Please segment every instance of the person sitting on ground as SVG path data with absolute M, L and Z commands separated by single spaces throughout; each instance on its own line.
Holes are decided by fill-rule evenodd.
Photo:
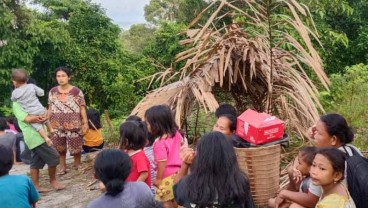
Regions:
M 129 155 L 131 159 L 132 165 L 131 171 L 126 181 L 142 181 L 146 183 L 151 188 L 151 177 L 150 164 L 148 159 L 143 150 L 147 142 L 147 130 L 142 122 L 134 121 L 127 121 L 122 123 L 120 127 L 120 149 L 124 151 Z
M 339 150 L 331 147 L 323 148 L 318 150 L 313 162 L 310 172 L 310 176 L 313 184 L 322 187 L 323 193 L 320 198 L 315 208 L 355 208 L 355 204 L 349 193 L 349 192 L 346 186 L 343 182 L 345 173 L 345 168 L 346 154 Z
M 2 208 L 13 208 L 17 207 L 28 208 L 35 207 L 35 203 L 39 200 L 39 195 L 33 183 L 27 176 L 23 175 L 9 175 L 9 171 L 10 171 L 14 163 L 13 158 L 13 153 L 12 149 L 2 145 L 0 145 L 0 197 L 0 204 Z
M 8 128 L 7 123 L 5 118 L 1 117 L 0 118 L 0 145 L 3 145 L 8 148 L 12 150 L 13 154 L 13 160 L 15 164 L 17 164 L 16 159 L 16 137 L 13 133 L 5 132 L 5 128 L 6 130 Z
M 311 184 L 310 173 L 310 169 L 312 165 L 313 160 L 315 156 L 317 149 L 316 147 L 305 147 L 299 150 L 299 152 L 298 157 L 297 155 L 298 164 L 296 168 L 300 173 L 294 180 L 299 186 L 299 192 L 307 193 L 309 192 L 309 188 Z M 289 201 L 283 201 L 285 202 L 281 204 L 280 203 L 279 208 L 287 207 L 291 206 Z M 269 207 L 273 208 L 274 206 L 275 208 L 275 201 L 277 197 L 269 200 Z M 280 193 L 284 195 L 288 195 L 290 192 L 290 190 L 282 190 Z
M 30 115 L 37 115 L 43 117 L 47 117 L 47 112 L 40 102 L 37 96 L 44 96 L 44 90 L 33 84 L 27 84 L 28 78 L 27 72 L 23 69 L 14 69 L 12 72 L 12 78 L 13 84 L 15 88 L 12 93 L 11 98 L 12 102 L 18 102 L 26 113 Z M 43 125 L 40 123 L 31 123 L 31 126 L 36 129 L 44 139 L 50 147 L 52 143 L 50 139 L 43 128 Z M 54 131 L 51 126 L 49 122 L 46 122 L 47 128 L 48 126 L 49 133 L 53 133 Z
M 181 149 L 181 157 L 183 161 L 182 167 L 175 179 L 174 193 L 177 204 L 186 208 L 197 207 L 221 207 L 244 208 L 250 208 L 255 206 L 251 194 L 249 180 L 245 173 L 240 170 L 236 157 L 234 149 L 230 141 L 220 132 L 211 132 L 202 136 L 199 141 L 197 147 L 196 152 L 192 149 L 184 145 Z M 185 176 L 188 172 L 189 166 L 191 166 L 191 173 Z
M 89 127 L 86 134 L 84 136 L 84 143 L 82 147 L 85 154 L 86 153 L 97 151 L 103 148 L 104 144 L 104 139 L 102 135 L 102 127 L 99 112 L 95 109 L 88 109 L 87 111 L 87 115 L 88 123 Z
M 145 183 L 140 181 L 134 182 L 128 182 L 126 181 L 131 171 L 131 159 L 127 154 L 120 150 L 114 149 L 107 149 L 101 151 L 97 156 L 94 164 L 95 176 L 97 179 L 101 180 L 106 188 L 106 192 L 98 198 L 92 201 L 86 208 L 107 208 L 112 207 L 116 208 L 131 207 L 141 208 L 150 207 L 157 207 L 152 193 L 149 188 Z
M 353 132 L 348 125 L 344 117 L 336 113 L 332 113 L 321 116 L 318 122 L 308 130 L 308 134 L 314 146 L 318 148 L 323 147 L 333 147 L 339 149 L 339 150 L 348 154 L 351 156 L 353 153 L 353 149 L 361 155 L 362 155 L 358 149 L 349 143 L 353 142 L 354 136 Z M 296 202 L 289 207 L 315 207 L 319 199 L 322 194 L 322 190 L 320 186 L 317 186 L 312 183 L 310 186 L 308 193 L 295 192 L 291 195 L 284 199 Z M 293 179 L 298 173 L 295 167 L 297 166 L 297 159 L 295 159 L 293 165 L 288 168 L 289 182 L 288 190 L 297 190 L 297 187 Z M 281 193 L 277 196 L 282 198 L 284 197 Z M 346 179 L 342 182 L 346 184 Z M 346 174 L 343 175 L 346 177 Z

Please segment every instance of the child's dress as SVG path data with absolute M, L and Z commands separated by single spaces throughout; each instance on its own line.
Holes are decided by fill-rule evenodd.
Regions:
M 348 199 L 338 194 L 334 193 L 326 196 L 322 199 L 320 197 L 320 201 L 317 203 L 316 208 L 356 208 L 355 204 L 348 191 L 345 186 L 346 185 L 340 184 L 343 185 L 348 194 Z
M 175 135 L 171 137 L 157 139 L 153 145 L 154 158 L 156 165 L 157 170 L 157 163 L 161 161 L 166 161 L 166 165 L 163 174 L 162 181 L 159 187 L 160 190 L 156 190 L 156 200 L 163 201 L 168 201 L 174 199 L 173 190 L 173 186 L 174 178 L 176 174 L 179 170 L 181 166 L 182 162 L 180 158 L 180 153 L 181 143 L 183 142 L 183 138 L 179 131 L 176 131 Z
M 145 154 L 143 150 L 142 149 L 136 151 L 132 154 L 130 156 L 132 163 L 131 171 L 126 181 L 137 181 L 137 180 L 142 172 L 147 172 L 148 174 L 148 176 L 144 182 L 149 186 L 147 187 L 151 187 L 151 177 L 150 164 L 148 159 Z

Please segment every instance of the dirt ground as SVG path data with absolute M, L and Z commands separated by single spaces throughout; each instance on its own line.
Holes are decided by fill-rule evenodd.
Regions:
M 101 193 L 98 189 L 98 182 L 91 185 L 95 180 L 93 176 L 92 167 L 92 160 L 90 156 L 83 156 L 82 159 L 83 163 L 81 168 L 78 170 L 70 170 L 67 174 L 57 177 L 62 184 L 66 185 L 66 189 L 58 191 L 53 191 L 46 193 L 41 194 L 41 198 L 37 203 L 37 208 L 82 208 L 86 207 L 89 202 L 98 197 Z M 22 174 L 29 175 L 29 165 L 15 165 L 10 172 L 10 174 Z M 41 172 L 40 181 L 42 186 L 50 188 L 50 186 L 48 182 L 47 167 L 45 167 Z M 69 170 L 74 159 L 68 157 L 67 161 Z

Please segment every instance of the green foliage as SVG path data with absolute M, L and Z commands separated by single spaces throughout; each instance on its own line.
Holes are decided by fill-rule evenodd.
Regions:
M 321 100 L 327 112 L 337 112 L 341 114 L 346 118 L 348 123 L 352 126 L 356 133 L 356 138 L 355 143 L 363 149 L 368 149 L 367 141 L 368 127 L 368 88 L 368 65 L 360 64 L 345 68 L 346 74 L 335 74 L 331 75 L 332 86 L 330 92 L 325 91 L 321 92 Z
M 153 34 L 155 30 L 156 29 L 146 24 L 135 24 L 137 25 L 132 25 L 128 31 L 123 31 L 120 36 L 123 47 L 127 50 L 134 53 L 142 53 L 143 49 L 147 44 L 148 43 L 152 41 L 154 37 Z

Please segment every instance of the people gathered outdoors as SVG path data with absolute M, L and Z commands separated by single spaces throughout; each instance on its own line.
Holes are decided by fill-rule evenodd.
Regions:
M 57 176 L 67 174 L 66 155 L 70 154 L 74 158 L 73 169 L 80 169 L 82 153 L 98 152 L 93 167 L 95 178 L 100 181 L 101 196 L 90 202 L 87 207 L 119 207 L 210 208 L 218 207 L 241 208 L 255 208 L 251 187 L 252 181 L 240 168 L 234 148 L 237 144 L 247 149 L 251 145 L 236 135 L 238 113 L 234 107 L 228 104 L 221 105 L 216 111 L 216 119 L 212 131 L 204 134 L 195 146 L 189 146 L 184 134 L 176 123 L 171 108 L 165 104 L 152 106 L 145 113 L 143 119 L 133 114 L 121 123 L 119 131 L 120 135 L 118 148 L 107 148 L 102 133 L 100 114 L 96 109 L 88 109 L 82 90 L 71 84 L 71 70 L 66 67 L 58 67 L 55 71 L 55 77 L 58 84 L 48 92 L 48 109 L 44 108 L 37 97 L 45 95 L 43 90 L 35 85 L 27 83 L 29 77 L 26 71 L 22 69 L 13 70 L 12 79 L 15 88 L 12 94 L 12 108 L 14 116 L 7 119 L 0 116 L 0 207 L 34 207 L 40 197 L 39 193 L 48 192 L 52 189 L 40 186 L 40 169 L 47 165 L 50 185 L 55 190 L 69 188 L 58 181 Z M 355 153 L 362 155 L 358 149 L 351 144 L 354 138 L 354 134 L 343 116 L 334 113 L 321 116 L 318 122 L 309 129 L 308 133 L 312 146 L 301 148 L 297 156 L 288 169 L 289 184 L 286 188 L 280 189 L 274 197 L 269 199 L 268 207 L 285 208 L 283 207 L 354 208 L 355 204 L 349 192 L 347 177 L 347 158 Z M 10 168 L 21 158 L 19 143 L 24 142 L 30 154 L 30 177 L 9 175 Z

